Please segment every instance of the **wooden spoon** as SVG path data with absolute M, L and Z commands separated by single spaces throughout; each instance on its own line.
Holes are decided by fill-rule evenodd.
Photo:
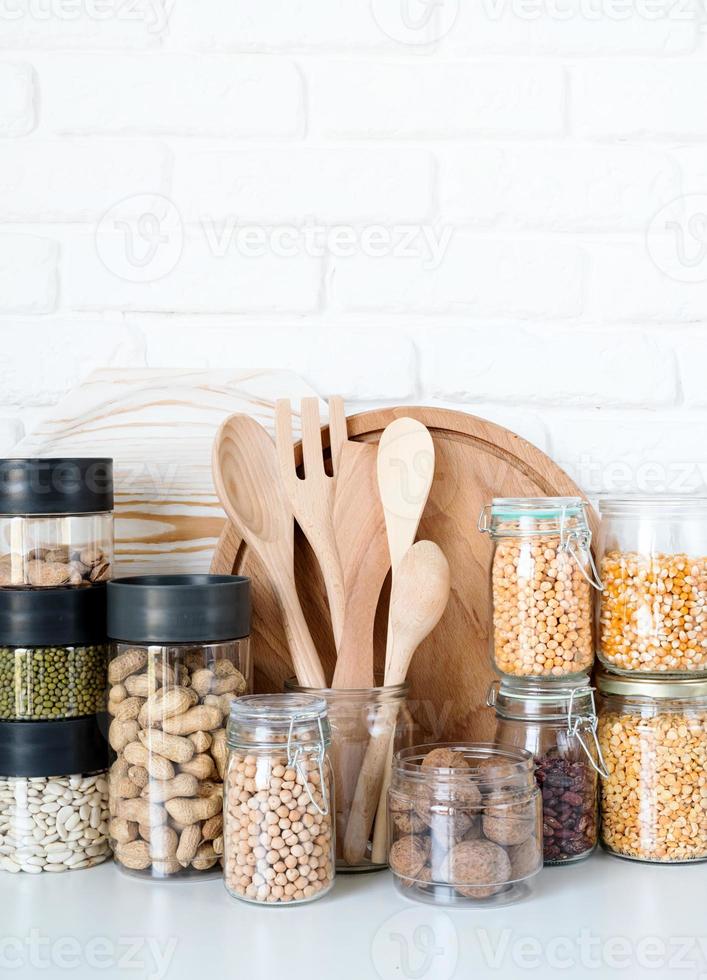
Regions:
M 390 664 L 386 676 L 386 685 L 396 685 L 404 682 L 413 656 L 417 648 L 438 623 L 446 607 L 450 591 L 450 569 L 444 554 L 434 542 L 420 540 L 409 549 L 400 564 L 391 594 L 391 609 L 390 622 L 393 633 Z M 361 768 L 344 842 L 344 858 L 350 864 L 358 864 L 364 857 L 384 778 L 389 744 L 394 735 L 397 716 L 397 706 L 388 704 L 381 709 Z
M 326 687 L 326 679 L 300 605 L 294 578 L 294 522 L 292 512 L 282 487 L 275 445 L 266 431 L 253 419 L 246 415 L 236 414 L 227 418 L 218 431 L 213 449 L 212 468 L 217 493 L 227 515 L 242 537 L 258 556 L 267 572 L 283 615 L 285 631 L 298 681 L 301 686 L 320 688 Z
M 385 519 L 376 483 L 376 465 L 377 451 L 375 446 L 348 440 L 342 399 L 334 398 L 329 401 L 332 458 L 337 475 L 333 517 L 335 536 L 343 574 L 345 599 L 344 623 L 332 687 L 366 689 L 374 686 L 374 656 L 373 637 L 375 616 L 382 587 L 390 565 L 390 555 L 386 538 Z
M 426 427 L 415 419 L 405 417 L 397 419 L 387 426 L 380 438 L 377 459 L 377 475 L 379 491 L 383 507 L 391 561 L 392 579 L 394 584 L 398 567 L 402 559 L 414 542 L 422 515 L 428 499 L 434 475 L 435 465 L 435 452 L 432 438 Z M 386 669 L 389 665 L 394 634 L 389 622 L 386 652 Z

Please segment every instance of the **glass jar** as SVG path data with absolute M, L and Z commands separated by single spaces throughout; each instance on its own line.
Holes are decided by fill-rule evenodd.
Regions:
M 496 498 L 482 510 L 478 525 L 480 531 L 490 534 L 494 545 L 491 572 L 492 618 L 491 657 L 498 674 L 514 677 L 538 677 L 561 680 L 586 675 L 591 671 L 594 656 L 593 645 L 591 589 L 597 582 L 590 548 L 591 538 L 586 503 L 579 498 L 546 497 L 542 498 Z
M 601 842 L 606 850 L 618 856 L 650 862 L 679 863 L 707 860 L 707 680 L 695 678 L 660 680 L 639 676 L 624 677 L 602 671 L 597 674 L 597 687 L 601 697 L 598 733 L 607 773 L 601 787 Z
M 389 861 L 396 887 L 402 894 L 431 904 L 464 907 L 506 906 L 528 896 L 532 877 L 542 869 L 542 813 L 540 792 L 534 778 L 534 764 L 531 754 L 513 747 L 494 744 L 449 744 L 414 746 L 395 755 L 392 780 L 388 796 L 390 839 Z
M 598 613 L 598 655 L 600 660 L 614 671 L 626 673 L 640 672 L 675 675 L 707 671 L 707 498 L 635 497 L 605 499 L 601 502 L 600 573 L 604 586 Z
M 224 799 L 224 882 L 230 894 L 244 901 L 274 905 L 303 903 L 322 897 L 332 888 L 335 878 L 333 777 L 329 755 L 331 740 L 325 700 L 298 694 L 248 696 L 233 703 L 228 731 L 228 760 Z
M 332 742 L 332 761 L 335 776 L 336 824 L 336 866 L 339 873 L 366 872 L 388 868 L 388 846 L 386 796 L 393 754 L 415 743 L 416 727 L 407 703 L 408 684 L 404 684 L 366 689 L 314 689 L 299 687 L 294 679 L 285 684 L 286 690 L 321 697 L 327 705 Z
M 104 582 L 111 577 L 113 560 L 113 460 L 104 458 L 0 459 L 0 588 L 23 588 L 84 587 Z
M 121 868 L 138 875 L 165 878 L 219 873 L 218 865 L 223 851 L 222 795 L 226 758 L 226 727 L 233 699 L 251 689 L 252 671 L 248 637 L 250 625 L 250 579 L 235 576 L 169 575 L 118 579 L 108 584 L 108 633 L 113 642 L 108 670 L 109 743 L 118 756 L 110 772 L 110 835 L 115 857 Z
M 104 710 L 107 660 L 105 609 L 105 587 L 90 589 L 0 590 L 0 719 L 18 721 L 44 720 L 85 716 Z
M 543 839 L 544 861 L 545 865 L 561 865 L 588 857 L 596 847 L 598 832 L 598 775 L 601 770 L 601 756 L 596 739 L 597 721 L 593 690 L 586 679 L 570 687 L 549 690 L 538 682 L 504 682 L 491 688 L 488 699 L 489 706 L 495 707 L 497 720 L 496 740 L 529 751 L 535 759 L 537 780 L 542 792 L 543 808 Z
M 108 752 L 100 716 L 93 716 L 62 721 L 0 722 L 0 869 L 13 873 L 24 872 L 31 874 L 85 869 L 101 863 L 111 856 L 108 838 Z

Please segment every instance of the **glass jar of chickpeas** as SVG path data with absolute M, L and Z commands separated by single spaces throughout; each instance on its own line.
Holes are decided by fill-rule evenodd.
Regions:
M 615 672 L 675 675 L 707 673 L 707 498 L 636 496 L 608 498 L 599 503 L 602 520 L 599 538 L 600 574 L 604 587 L 598 609 L 598 656 L 602 663 Z
M 541 498 L 496 498 L 482 510 L 479 520 L 479 530 L 490 535 L 494 546 L 491 567 L 492 623 L 491 654 L 494 667 L 501 676 L 520 678 L 530 677 L 561 681 L 587 675 L 593 666 L 592 587 L 600 588 L 590 549 L 591 539 L 587 504 L 580 498 L 545 497 Z
M 601 781 L 601 842 L 606 851 L 624 858 L 657 863 L 681 863 L 707 860 L 707 679 L 695 677 L 666 680 L 639 675 L 623 676 L 599 670 L 595 679 L 601 698 L 599 713 L 598 736 L 606 772 Z
M 277 905 L 307 902 L 326 895 L 335 881 L 335 848 L 333 778 L 329 754 L 331 739 L 326 702 L 321 698 L 303 694 L 245 696 L 232 702 L 227 738 L 229 752 L 224 790 L 224 874 L 226 889 L 236 898 L 255 903 Z

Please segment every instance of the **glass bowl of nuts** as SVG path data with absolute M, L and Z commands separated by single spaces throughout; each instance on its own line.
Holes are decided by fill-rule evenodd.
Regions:
M 397 889 L 405 896 L 432 904 L 453 907 L 498 907 L 518 902 L 530 894 L 532 878 L 542 869 L 543 860 L 541 795 L 535 779 L 533 758 L 529 752 L 498 744 L 448 744 L 418 746 L 396 753 L 389 795 L 389 861 Z

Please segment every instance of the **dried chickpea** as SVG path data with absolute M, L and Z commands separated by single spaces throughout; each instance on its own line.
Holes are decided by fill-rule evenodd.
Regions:
M 504 537 L 504 530 L 512 531 L 518 525 L 501 523 L 494 532 L 498 537 L 492 565 L 493 622 L 493 648 L 496 667 L 503 674 L 517 676 L 546 676 L 559 677 L 589 671 L 593 662 L 593 650 L 590 584 L 575 558 L 563 545 L 559 534 L 544 533 Z M 555 526 L 538 521 L 534 528 L 539 532 Z
M 621 671 L 670 672 L 690 672 L 707 670 L 707 557 L 691 558 L 685 554 L 644 554 L 611 550 L 602 559 L 600 573 L 604 585 L 599 616 L 599 649 L 602 660 Z

